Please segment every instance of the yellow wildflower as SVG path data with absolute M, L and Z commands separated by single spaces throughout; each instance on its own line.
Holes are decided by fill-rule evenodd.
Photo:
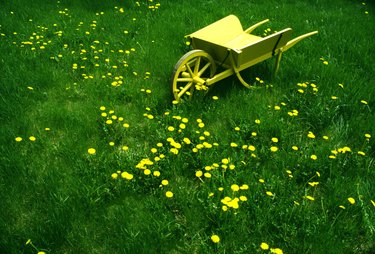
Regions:
M 168 190 L 165 194 L 167 198 L 172 198 L 174 194 L 172 193 L 174 192 L 169 191 Z
M 263 250 L 268 250 L 269 249 L 269 245 L 267 243 L 263 242 L 260 244 L 260 248 Z
M 220 241 L 220 237 L 219 236 L 214 234 L 214 235 L 211 236 L 211 239 L 213 243 L 219 243 Z
M 355 205 L 355 201 L 356 202 L 354 198 L 350 197 L 349 196 L 348 201 L 349 203 L 353 205 L 354 203 Z

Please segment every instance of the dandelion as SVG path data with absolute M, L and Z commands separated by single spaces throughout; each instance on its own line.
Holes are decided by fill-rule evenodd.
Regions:
M 161 181 L 161 183 L 163 186 L 167 186 L 169 183 L 169 181 L 165 179 Z
M 308 195 L 306 196 L 305 197 L 305 198 L 311 201 L 314 201 L 316 199 L 313 197 Z
M 183 140 L 184 143 L 188 145 L 192 143 L 191 142 L 189 138 L 185 137 Z
M 209 173 L 207 172 L 203 174 L 205 175 L 204 176 L 207 178 L 211 178 L 213 176 Z
M 276 105 L 277 106 L 274 106 L 275 111 L 276 110 L 280 110 L 281 109 L 280 106 Z
M 17 142 L 21 142 L 22 141 L 22 137 L 16 137 L 15 140 Z
M 354 203 L 355 205 L 355 201 L 356 202 L 354 198 L 350 197 L 349 196 L 348 201 L 349 203 L 353 205 Z
M 235 143 L 233 142 L 229 145 L 234 148 L 234 147 L 238 147 L 239 146 Z
M 277 152 L 278 151 L 278 147 L 274 146 L 273 146 L 270 148 L 271 152 Z
M 257 150 L 256 149 L 255 146 L 251 145 L 249 147 L 248 145 L 248 150 L 253 151 Z
M 236 131 L 240 131 L 240 128 L 239 127 L 235 127 L 234 130 Z
M 260 179 L 258 180 L 260 183 L 264 183 L 266 181 L 264 179 Z
M 366 132 L 365 137 L 368 139 L 372 138 L 371 137 L 371 135 L 367 133 Z
M 339 208 L 344 209 L 346 209 L 345 206 L 341 205 L 340 204 Z
M 339 98 L 336 96 L 331 96 L 332 101 L 333 100 L 337 100 Z
M 261 120 L 260 119 L 256 119 L 255 122 L 256 124 L 260 124 L 261 122 Z
M 203 172 L 199 170 L 199 172 L 198 170 L 195 174 L 195 176 L 199 178 L 203 176 Z
M 242 184 L 244 185 L 240 186 L 240 189 L 243 190 L 248 190 L 249 188 L 250 187 L 246 184 Z
M 309 157 L 313 160 L 317 160 L 317 156 L 314 154 Z
M 364 100 L 361 100 L 360 102 L 365 105 L 368 105 L 368 102 Z
M 228 206 L 224 205 L 223 204 L 222 209 L 225 213 L 228 209 Z
M 212 99 L 214 100 L 218 100 L 219 99 L 218 96 L 213 96 Z
M 219 243 L 220 241 L 220 237 L 219 236 L 214 234 L 214 235 L 211 236 L 211 239 L 213 243 Z
M 113 142 L 109 142 L 110 147 L 111 146 L 114 146 L 116 144 Z
M 111 174 L 112 179 L 117 179 L 118 178 L 118 174 L 116 173 L 112 173 L 114 174 Z
M 300 149 L 296 146 L 292 146 L 292 150 L 297 151 Z
M 308 138 L 314 139 L 315 137 L 316 136 L 312 133 L 314 132 L 309 131 L 307 135 Z
M 372 200 L 370 200 L 373 206 L 375 207 L 375 202 Z
M 257 134 L 256 132 L 252 132 L 251 134 L 254 138 L 255 136 L 256 138 Z
M 330 138 L 328 136 L 324 135 L 323 138 L 324 140 L 328 140 Z
M 279 248 L 272 248 L 270 249 L 271 253 L 278 254 L 283 254 L 283 251 Z
M 154 171 L 153 174 L 155 177 L 159 177 L 161 175 L 160 171 Z
M 235 184 L 231 185 L 231 187 L 232 191 L 236 192 L 239 191 L 240 187 L 236 184 Z
M 94 155 L 96 153 L 96 149 L 92 148 L 90 148 L 89 147 L 88 152 L 90 155 Z
M 122 172 L 121 175 L 121 177 L 125 179 L 130 181 L 131 180 L 133 179 L 133 175 L 127 172 Z
M 362 151 L 358 151 L 357 154 L 363 156 L 367 155 Z
M 229 159 L 228 158 L 224 158 L 224 160 L 223 158 L 221 162 L 226 165 L 227 164 L 229 163 Z
M 271 139 L 272 142 L 277 143 L 279 141 L 278 138 L 274 137 Z
M 130 148 L 127 146 L 122 146 L 122 150 L 124 151 L 126 151 Z
M 240 196 L 240 198 L 239 199 L 244 202 L 248 200 L 246 196 Z
M 144 172 L 145 175 L 150 175 L 151 174 L 151 170 L 149 169 L 145 169 Z
M 266 194 L 267 195 L 271 197 L 275 195 L 270 191 L 267 191 Z
M 174 192 L 168 191 L 165 193 L 165 196 L 168 198 L 172 198 L 174 194 L 172 193 Z
M 267 243 L 263 242 L 260 244 L 260 248 L 263 250 L 268 250 L 269 249 L 269 245 Z

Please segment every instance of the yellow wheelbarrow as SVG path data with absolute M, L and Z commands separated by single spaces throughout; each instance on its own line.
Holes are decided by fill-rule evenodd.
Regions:
M 277 72 L 282 54 L 301 40 L 317 33 L 317 31 L 311 32 L 290 40 L 292 29 L 288 28 L 264 37 L 255 36 L 250 33 L 259 26 L 269 21 L 268 19 L 260 22 L 244 30 L 238 18 L 234 15 L 230 15 L 205 27 L 187 36 L 189 39 L 193 49 L 182 56 L 175 66 L 171 80 L 171 85 L 174 99 L 178 101 L 192 96 L 194 90 L 206 90 L 215 83 L 228 77 L 235 74 L 239 80 L 245 87 L 250 88 L 249 84 L 245 82 L 240 73 L 243 70 L 272 57 L 276 55 L 275 73 Z M 221 67 L 222 71 L 216 74 L 217 66 Z

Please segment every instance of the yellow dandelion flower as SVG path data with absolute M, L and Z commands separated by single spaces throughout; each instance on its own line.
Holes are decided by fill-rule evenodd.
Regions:
M 111 146 L 114 146 L 116 144 L 113 142 L 109 142 L 110 147 Z
M 215 234 L 211 236 L 211 241 L 214 243 L 219 243 L 220 241 L 220 237 L 217 235 Z
M 274 146 L 273 146 L 270 148 L 271 152 L 277 152 L 278 151 L 278 147 Z
M 153 174 L 155 177 L 159 177 L 161 175 L 160 171 L 154 171 Z
M 360 102 L 365 105 L 368 105 L 368 102 L 364 100 L 361 100 Z
M 234 130 L 236 131 L 240 131 L 240 128 L 239 127 L 235 127 Z
M 274 137 L 271 139 L 272 142 L 277 143 L 279 141 L 278 138 Z
M 168 191 L 165 193 L 165 196 L 168 198 L 172 198 L 174 194 L 172 193 L 174 192 Z
M 114 179 L 117 179 L 118 178 L 118 174 L 116 173 L 114 173 L 110 176 Z
M 202 128 L 206 125 L 202 122 L 198 124 L 199 129 L 200 128 Z
M 365 137 L 368 139 L 372 138 L 371 137 L 371 135 L 367 133 L 366 132 Z
M 203 172 L 199 170 L 199 172 L 198 170 L 195 174 L 195 176 L 199 178 L 203 176 Z
M 300 149 L 296 146 L 292 146 L 292 150 L 297 151 Z
M 260 248 L 263 250 L 268 250 L 269 249 L 269 245 L 267 243 L 263 242 L 260 244 Z
M 256 124 L 260 124 L 261 122 L 261 120 L 260 119 L 256 119 L 255 122 Z
M 151 148 L 150 152 L 151 150 L 151 153 L 156 153 L 157 151 L 157 149 L 155 148 Z
M 330 138 L 328 136 L 324 135 L 323 138 L 324 140 L 328 140 Z
M 349 196 L 348 201 L 349 203 L 353 205 L 354 203 L 355 205 L 355 201 L 356 202 L 354 198 L 350 197 Z
M 228 209 L 229 208 L 225 205 L 224 206 L 223 204 L 222 209 L 225 213 Z
M 236 184 L 232 184 L 231 187 L 232 191 L 236 192 L 239 191 L 240 187 Z
M 317 156 L 313 154 L 314 155 L 312 155 L 309 157 L 313 160 L 317 160 Z
M 306 196 L 305 197 L 305 198 L 311 201 L 314 201 L 316 199 L 313 197 L 308 195 Z
M 207 173 L 204 173 L 204 176 L 207 178 L 211 178 L 212 176 L 209 172 L 205 172 Z
M 375 201 L 371 200 L 370 200 L 373 206 L 375 207 Z
M 233 147 L 238 147 L 238 146 L 235 142 L 231 142 L 230 146 Z
M 165 179 L 161 181 L 161 183 L 163 186 L 167 186 L 169 183 L 169 181 Z
M 271 253 L 278 254 L 283 254 L 283 251 L 279 248 L 272 248 L 270 249 Z
M 92 148 L 89 148 L 88 151 L 89 154 L 94 155 L 96 153 L 96 149 Z
M 346 209 L 345 206 L 341 205 L 340 204 L 339 208 L 344 209 Z
M 280 106 L 276 105 L 277 106 L 274 106 L 275 111 L 276 110 L 280 110 L 281 109 Z
M 230 160 L 227 158 L 225 158 L 221 160 L 222 163 L 226 165 L 227 164 L 228 164 Z
M 258 180 L 260 183 L 264 183 L 266 181 L 264 179 L 260 179 Z
M 126 151 L 130 148 L 127 146 L 122 146 L 122 150 L 124 151 Z
M 184 143 L 189 145 L 190 143 L 191 145 L 191 142 L 189 138 L 185 137 L 183 140 Z
M 212 99 L 214 100 L 218 100 L 220 98 L 217 96 L 213 96 Z
M 150 175 L 151 174 L 151 170 L 149 169 L 145 169 L 144 172 L 145 175 Z
M 15 140 L 16 141 L 18 142 L 22 141 L 22 137 L 16 137 Z
M 253 132 L 250 134 L 254 137 L 257 136 L 257 132 Z
M 248 200 L 246 196 L 240 196 L 240 198 L 239 199 L 244 202 Z
M 309 131 L 307 135 L 308 138 L 314 139 L 315 137 L 314 133 L 310 131 Z
M 273 196 L 275 195 L 270 191 L 267 191 L 266 194 L 267 195 L 272 197 Z
M 367 155 L 362 151 L 358 151 L 357 154 L 363 156 Z
M 108 119 L 107 121 L 106 119 L 106 124 L 110 125 L 111 124 L 114 122 L 110 119 Z
M 248 148 L 248 150 L 253 151 L 257 150 L 256 149 L 255 146 L 251 145 L 249 145 Z
M 244 184 L 240 186 L 240 189 L 243 190 L 248 190 L 249 188 L 250 187 L 246 184 Z

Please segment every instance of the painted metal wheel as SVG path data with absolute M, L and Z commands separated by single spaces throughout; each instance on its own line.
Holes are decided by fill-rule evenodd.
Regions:
M 216 71 L 216 65 L 214 60 L 209 54 L 202 50 L 191 50 L 184 55 L 177 63 L 174 68 L 173 74 L 171 78 L 171 85 L 174 98 L 176 101 L 184 100 L 192 97 L 194 90 L 206 91 L 208 88 L 205 84 L 206 80 L 214 75 Z

